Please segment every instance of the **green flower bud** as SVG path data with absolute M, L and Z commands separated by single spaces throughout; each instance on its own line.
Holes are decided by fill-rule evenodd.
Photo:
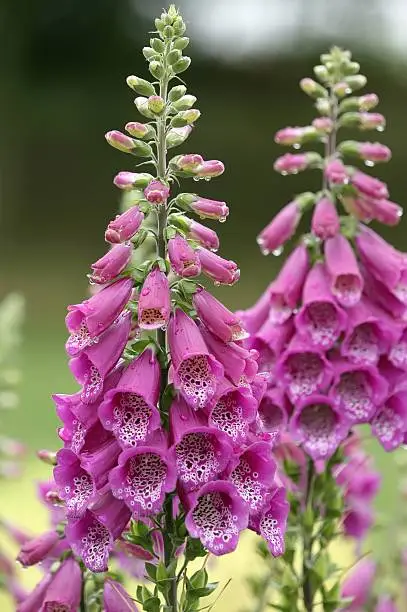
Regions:
M 191 124 L 195 122 L 199 118 L 201 113 L 198 109 L 190 109 L 188 110 L 179 112 L 171 121 L 171 126 L 177 128 L 186 126 Z
M 348 62 L 344 64 L 343 69 L 343 73 L 346 75 L 355 75 L 359 73 L 360 68 L 360 64 L 356 62 Z
M 162 32 L 165 26 L 165 24 L 162 19 L 156 18 L 155 21 L 155 26 L 158 32 Z
M 329 115 L 331 110 L 331 106 L 330 101 L 324 98 L 320 98 L 316 101 L 315 106 L 316 108 L 321 115 Z
M 341 98 L 351 93 L 352 93 L 352 89 L 351 89 L 346 81 L 342 81 L 340 82 L 335 84 L 332 89 L 333 93 L 338 97 Z
M 161 19 L 165 25 L 165 26 L 169 25 L 171 26 L 175 17 L 172 13 L 171 15 L 168 11 L 168 13 L 164 13 L 161 15 Z
M 133 75 L 131 75 L 126 79 L 127 85 L 139 94 L 143 96 L 151 96 L 155 94 L 155 90 L 152 84 L 146 80 L 145 80 Z
M 181 59 L 182 55 L 181 51 L 177 49 L 173 49 L 167 56 L 167 60 L 170 65 L 174 64 Z
M 153 38 L 151 39 L 150 40 L 150 45 L 153 50 L 157 53 L 163 53 L 165 48 L 165 44 L 164 43 L 161 39 L 157 38 Z
M 349 141 L 342 141 L 338 146 L 338 150 L 341 154 L 345 155 L 358 156 L 359 154 L 359 142 L 355 141 L 347 140 Z
M 138 157 L 148 157 L 152 156 L 153 152 L 151 146 L 145 142 L 138 140 L 133 140 L 134 146 L 132 150 L 131 151 L 132 154 Z
M 358 74 L 353 76 L 349 76 L 344 79 L 348 85 L 352 92 L 353 91 L 363 88 L 367 84 L 367 79 L 364 75 Z
M 173 4 L 171 4 L 168 9 L 167 13 L 171 20 L 171 25 L 174 21 L 179 15 L 178 11 L 175 5 Z
M 170 129 L 166 136 L 166 140 L 167 148 L 172 148 L 181 145 L 187 138 L 192 130 L 192 126 L 185 126 L 183 127 Z
M 198 198 L 195 194 L 187 193 L 181 193 L 176 197 L 175 201 L 178 207 L 184 208 L 188 209 L 190 205 L 198 199 Z
M 166 25 L 162 33 L 164 38 L 166 39 L 170 39 L 174 37 L 174 30 L 172 26 L 170 25 Z
M 188 69 L 191 63 L 191 58 L 187 56 L 185 56 L 182 58 L 172 66 L 172 69 L 176 75 L 183 72 Z
M 148 124 L 144 124 L 139 122 L 128 122 L 125 127 L 126 131 L 131 134 L 131 136 L 141 139 L 146 140 L 151 140 L 155 137 L 156 133 L 154 127 Z
M 171 102 L 174 102 L 184 96 L 187 90 L 185 86 L 183 85 L 179 85 L 174 87 L 169 91 L 168 98 Z
M 155 95 L 153 95 L 148 98 L 148 108 L 152 113 L 157 114 L 161 114 L 165 107 L 165 102 L 163 98 L 159 96 Z
M 156 60 L 150 62 L 149 69 L 150 73 L 156 78 L 159 79 L 163 77 L 164 75 L 164 68 L 162 64 L 158 61 L 154 61 Z
M 181 98 L 173 103 L 173 107 L 178 111 L 181 111 L 191 109 L 195 103 L 197 99 L 195 96 L 191 95 L 186 95 Z
M 145 58 L 149 61 L 156 59 L 160 57 L 151 47 L 146 47 L 148 46 L 144 47 L 143 47 L 142 51 Z
M 149 110 L 148 105 L 148 99 L 144 97 L 140 96 L 136 98 L 134 102 L 136 106 L 138 111 L 144 116 L 151 119 L 155 118 L 154 114 Z
M 183 50 L 188 46 L 189 42 L 190 41 L 188 37 L 180 37 L 174 41 L 173 46 L 174 48 L 182 51 Z
M 168 223 L 174 227 L 180 230 L 184 233 L 188 233 L 190 226 L 190 222 L 186 216 L 178 213 L 174 213 L 168 216 Z M 190 195 L 188 194 L 181 194 L 184 195 Z
M 325 82 L 329 80 L 330 77 L 329 72 L 325 66 L 323 65 L 316 65 L 314 68 L 314 73 L 316 77 L 320 80 Z
M 181 36 L 185 32 L 186 28 L 185 24 L 181 16 L 178 16 L 174 22 L 173 25 L 174 31 L 177 36 Z
M 304 192 L 295 197 L 295 203 L 296 201 L 298 207 L 302 212 L 310 208 L 315 205 L 317 197 L 318 196 L 314 193 L 310 192 Z
M 341 116 L 340 121 L 340 125 L 346 127 L 359 127 L 361 124 L 361 117 L 360 113 L 354 112 L 346 112 Z
M 308 95 L 316 99 L 321 98 L 327 98 L 329 94 L 327 90 L 321 85 L 312 79 L 310 78 L 303 78 L 300 82 L 300 88 Z

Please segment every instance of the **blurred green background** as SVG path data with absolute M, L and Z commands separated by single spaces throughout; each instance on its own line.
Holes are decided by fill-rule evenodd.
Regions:
M 23 440 L 28 445 L 28 458 L 22 481 L 0 485 L 1 512 L 20 520 L 26 526 L 38 526 L 44 518 L 33 501 L 35 479 L 48 471 L 34 459 L 35 448 L 57 448 L 56 419 L 50 396 L 52 392 L 71 392 L 77 389 L 68 371 L 64 349 L 66 304 L 82 301 L 86 293 L 88 265 L 106 251 L 102 232 L 118 208 L 119 193 L 111 184 L 115 172 L 132 169 L 131 159 L 106 146 L 104 134 L 108 129 L 122 129 L 127 121 L 137 119 L 132 93 L 125 84 L 127 74 L 148 75 L 140 49 L 148 40 L 154 15 L 161 11 L 161 1 L 121 0 L 1 0 L 0 15 L 2 49 L 0 100 L 0 173 L 1 294 L 16 289 L 23 292 L 28 305 L 21 359 L 23 379 L 19 409 L 1 417 L 6 432 Z M 382 100 L 379 110 L 388 116 L 388 127 L 382 139 L 394 150 L 391 164 L 377 169 L 377 174 L 390 183 L 392 199 L 404 205 L 406 181 L 405 140 L 407 89 L 407 43 L 403 35 L 407 25 L 407 6 L 403 0 L 370 1 L 288 0 L 186 0 L 178 3 L 190 27 L 192 67 L 185 75 L 190 93 L 195 93 L 202 116 L 183 151 L 223 160 L 227 170 L 220 180 L 199 184 L 199 194 L 228 202 L 231 212 L 228 222 L 218 227 L 222 242 L 222 255 L 239 261 L 242 273 L 238 286 L 218 292 L 231 308 L 247 308 L 274 275 L 279 259 L 261 257 L 255 242 L 256 235 L 278 209 L 296 193 L 319 187 L 317 173 L 284 179 L 272 172 L 273 159 L 282 152 L 273 141 L 273 135 L 280 126 L 308 124 L 314 115 L 312 104 L 298 89 L 299 78 L 310 75 L 320 53 L 333 44 L 350 47 L 369 79 L 367 90 L 377 92 Z M 222 574 L 236 578 L 217 609 L 236 610 L 242 594 L 242 575 L 249 564 L 248 545 L 239 556 L 232 557 Z M 375 447 L 376 460 L 387 470 L 379 509 L 391 514 L 396 500 L 396 481 L 390 459 Z M 405 248 L 406 222 L 402 221 L 399 228 L 391 231 L 391 240 L 400 248 Z

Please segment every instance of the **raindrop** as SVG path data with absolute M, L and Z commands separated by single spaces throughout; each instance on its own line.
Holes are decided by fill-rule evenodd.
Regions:
M 365 162 L 364 162 L 367 167 L 374 167 L 375 165 L 375 163 L 371 160 L 365 160 Z
M 379 126 L 375 129 L 379 132 L 384 132 L 384 128 L 385 130 L 384 126 Z
M 291 174 L 295 175 L 298 174 L 299 170 L 298 172 L 298 169 L 293 169 L 291 173 Z
M 399 218 L 403 216 L 403 211 L 401 208 L 397 211 L 396 215 L 397 213 L 397 217 L 399 217 Z
M 167 325 L 165 324 L 161 326 L 161 330 L 164 331 L 168 330 L 167 329 Z
M 197 182 L 201 179 L 197 176 L 194 176 L 193 179 L 193 180 Z
M 220 281 L 214 281 L 214 285 L 218 287 L 221 285 Z
M 226 222 L 226 217 L 224 216 L 219 218 L 219 222 L 222 223 Z
M 281 171 L 281 175 L 283 176 L 287 176 L 288 174 L 288 172 L 286 171 Z
M 283 252 L 283 246 L 280 246 L 280 247 L 272 251 L 272 255 L 276 257 L 280 256 Z
M 293 146 L 293 148 L 297 150 L 301 148 L 301 144 L 299 143 L 294 143 Z
M 211 180 L 211 177 L 204 177 L 204 180 L 208 182 L 209 181 Z

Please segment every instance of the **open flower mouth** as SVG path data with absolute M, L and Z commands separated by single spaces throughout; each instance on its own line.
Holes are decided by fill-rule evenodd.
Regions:
M 217 402 L 212 411 L 210 417 L 211 424 L 229 436 L 236 443 L 245 439 L 247 435 L 249 426 L 249 420 L 245 417 L 244 412 L 237 393 L 232 391 L 223 395 Z
M 349 420 L 354 423 L 359 423 L 369 420 L 376 409 L 373 399 L 373 393 L 368 374 L 361 371 L 354 371 L 352 372 L 346 372 L 341 375 L 339 383 L 335 386 L 334 393 L 339 404 L 340 404 Z
M 197 355 L 186 359 L 182 362 L 178 370 L 178 375 L 180 382 L 182 391 L 188 402 L 200 408 L 205 406 L 210 398 L 214 395 L 216 387 L 216 380 L 211 368 L 207 355 Z
M 332 346 L 339 336 L 340 331 L 337 311 L 334 305 L 330 301 L 313 302 L 307 306 L 304 313 L 305 328 L 313 344 L 322 348 L 328 348 Z
M 311 352 L 304 352 L 293 354 L 288 357 L 285 362 L 285 377 L 288 384 L 288 390 L 290 397 L 293 401 L 316 392 L 322 384 L 324 376 L 324 363 L 322 359 L 318 354 Z
M 379 358 L 380 353 L 379 336 L 376 325 L 373 323 L 367 322 L 357 326 L 353 331 L 349 339 L 343 348 L 343 352 L 352 362 L 362 364 L 371 365 L 375 365 Z M 406 360 L 407 358 L 407 350 L 406 352 Z
M 91 364 L 86 374 L 85 373 L 83 388 L 81 395 L 81 398 L 84 403 L 92 403 L 96 401 L 102 392 L 103 386 L 103 379 L 101 375 L 96 366 Z
M 346 307 L 351 307 L 356 305 L 360 301 L 362 289 L 360 278 L 353 274 L 344 274 L 338 276 L 333 287 L 333 292 L 341 304 Z
M 145 308 L 142 312 L 139 322 L 140 327 L 146 329 L 154 329 L 162 327 L 166 325 L 166 318 L 163 313 L 161 309 L 157 308 Z
M 151 409 L 143 398 L 139 395 L 135 393 L 121 393 L 114 399 L 116 400 L 113 409 L 112 430 L 118 441 L 124 447 L 135 447 L 139 443 L 146 439 L 148 432 L 152 413 Z
M 132 512 L 136 515 L 149 515 L 157 512 L 161 508 L 164 491 L 164 484 L 167 474 L 167 466 L 161 457 L 157 454 L 150 452 L 138 454 L 130 459 L 124 468 L 125 474 L 121 488 L 115 488 L 114 493 L 118 498 L 124 500 Z
M 261 475 L 251 466 L 250 462 L 244 459 L 241 459 L 237 467 L 232 472 L 230 476 L 230 481 L 234 484 L 239 495 L 249 506 L 251 511 L 257 511 L 264 505 L 268 489 L 261 480 Z
M 315 458 L 328 458 L 336 448 L 338 443 L 336 431 L 339 419 L 329 404 L 318 403 L 307 405 L 303 408 L 298 420 L 298 428 L 302 435 L 303 439 L 303 446 L 308 453 Z
M 192 517 L 199 534 L 202 543 L 211 551 L 218 554 L 222 552 L 226 545 L 237 539 L 239 532 L 237 524 L 238 517 L 233 515 L 231 504 L 227 496 L 219 492 L 212 492 L 202 496 L 198 500 L 197 504 L 192 513 Z
M 176 446 L 176 461 L 178 476 L 182 483 L 190 490 L 198 487 L 210 481 L 218 474 L 220 469 L 219 454 L 219 449 L 214 436 L 209 433 L 203 432 L 193 432 L 186 434 Z

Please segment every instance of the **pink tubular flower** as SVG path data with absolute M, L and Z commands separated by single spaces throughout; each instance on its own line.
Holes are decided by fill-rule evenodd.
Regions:
M 228 467 L 225 474 L 235 487 L 239 496 L 248 506 L 250 515 L 260 512 L 266 504 L 273 484 L 276 470 L 276 464 L 272 456 L 270 444 L 267 442 L 260 441 L 252 444 L 233 458 Z
M 301 213 L 297 203 L 293 201 L 282 209 L 263 230 L 258 236 L 257 241 L 263 254 L 266 255 L 277 250 L 285 244 L 294 234 L 301 218 Z
M 176 480 L 176 470 L 174 465 L 170 460 L 167 448 L 167 442 L 164 432 L 158 430 L 144 443 L 139 445 L 135 448 L 124 451 L 119 457 L 118 467 L 114 468 L 109 475 L 109 482 L 113 495 L 117 498 L 123 500 L 130 510 L 134 518 L 155 515 L 161 510 L 165 495 L 175 489 Z
M 340 232 L 340 222 L 336 207 L 332 200 L 327 197 L 322 197 L 317 203 L 315 207 L 312 219 L 312 232 L 322 240 L 333 237 Z
M 386 225 L 393 226 L 397 225 L 400 221 L 403 214 L 403 210 L 402 207 L 395 203 L 385 199 L 375 200 L 369 199 L 371 200 L 365 200 L 365 206 L 369 213 L 371 218 L 373 218 Z
M 208 420 L 210 426 L 216 428 L 229 436 L 230 441 L 236 448 L 244 444 L 248 436 L 250 424 L 255 420 L 258 402 L 253 395 L 248 387 L 240 386 L 237 387 L 225 379 L 219 381 L 216 397 L 212 403 Z
M 186 492 L 194 490 L 210 481 L 215 480 L 225 468 L 232 454 L 232 448 L 225 433 L 208 426 L 207 420 L 201 411 L 194 411 L 180 398 L 173 401 L 170 411 L 170 430 L 173 442 L 169 455 L 171 463 L 176 466 L 178 481 Z
M 116 321 L 104 334 L 100 339 L 98 343 L 86 348 L 79 356 L 71 359 L 69 363 L 72 372 L 79 383 L 83 385 L 81 396 L 81 400 L 85 403 L 94 403 L 102 393 L 104 379 L 114 367 L 121 356 L 129 336 L 131 324 L 131 313 L 127 312 L 119 317 Z
M 295 174 L 306 169 L 315 161 L 320 159 L 319 155 L 314 153 L 310 153 L 292 154 L 288 153 L 276 159 L 274 165 L 274 169 L 278 172 L 282 174 Z
M 363 279 L 358 267 L 355 255 L 351 246 L 345 237 L 339 234 L 334 237 L 327 239 L 325 243 L 325 256 L 326 268 L 331 279 L 331 290 L 340 304 L 345 307 L 355 306 L 360 300 L 363 288 Z
M 137 173 L 122 171 L 117 174 L 114 179 L 113 182 L 118 188 L 126 190 L 130 190 L 137 187 L 145 187 L 153 178 L 151 174 L 145 173 Z
M 334 361 L 334 366 L 335 376 L 330 393 L 335 405 L 350 423 L 365 423 L 370 421 L 386 397 L 388 389 L 387 383 L 374 366 L 353 364 L 346 361 Z
M 197 154 L 186 154 L 181 156 L 177 159 L 176 164 L 177 168 L 182 171 L 189 172 L 195 172 L 197 168 L 203 164 L 204 160 L 201 155 Z
M 187 402 L 194 408 L 201 408 L 207 405 L 215 394 L 217 383 L 217 379 L 223 375 L 223 367 L 208 350 L 195 321 L 178 308 L 170 319 L 168 330 L 168 338 L 172 364 L 174 371 L 174 385 L 181 391 Z
M 197 251 L 202 270 L 204 274 L 213 280 L 215 284 L 233 285 L 240 279 L 240 271 L 236 263 L 230 260 L 226 260 L 214 253 L 204 248 L 200 247 Z
M 298 336 L 294 336 L 287 348 L 281 356 L 276 365 L 274 374 L 276 380 L 282 381 L 286 387 L 286 391 L 290 399 L 293 403 L 297 403 L 301 398 L 318 392 L 325 389 L 329 384 L 332 378 L 332 368 L 322 352 L 309 346 L 310 345 Z
M 302 445 L 305 451 L 311 456 L 314 461 L 319 460 L 326 460 L 330 458 L 344 439 L 348 436 L 349 427 L 348 423 L 341 413 L 337 411 L 332 400 L 326 396 L 320 395 L 311 395 L 297 405 L 292 417 L 290 426 L 292 434 Z
M 193 249 L 186 239 L 177 233 L 175 236 L 168 241 L 168 255 L 171 265 L 171 266 L 175 273 L 184 278 L 190 278 L 199 275 L 201 271 L 201 266 L 198 255 L 196 250 Z
M 186 516 L 185 523 L 189 533 L 193 537 L 199 538 L 207 550 L 217 556 L 233 552 L 237 546 L 240 532 L 248 526 L 248 509 L 245 503 L 241 499 L 232 483 L 225 481 L 219 480 L 206 484 L 194 494 L 191 501 L 190 508 Z
M 250 517 L 250 528 L 260 535 L 267 543 L 271 553 L 275 557 L 281 556 L 285 551 L 285 543 L 284 539 L 286 528 L 287 519 L 290 507 L 286 499 L 285 489 L 282 486 L 274 489 L 268 500 L 266 506 L 257 515 Z
M 394 343 L 389 352 L 388 358 L 391 363 L 396 367 L 402 370 L 407 371 L 407 329 L 403 329 L 396 341 Z
M 251 347 L 258 351 L 259 355 L 258 359 L 259 371 L 269 373 L 272 378 L 274 375 L 274 366 L 278 358 L 285 348 L 292 337 L 294 332 L 293 318 L 290 318 L 280 324 L 274 322 L 272 314 L 268 318 L 256 333 L 252 335 L 250 342 Z
M 17 557 L 17 560 L 25 567 L 31 566 L 41 562 L 48 556 L 59 540 L 59 536 L 55 530 L 50 530 L 34 538 L 23 544 Z
M 130 298 L 132 290 L 132 283 L 131 279 L 121 279 L 103 289 L 82 303 L 68 306 L 68 313 L 65 320 L 67 328 L 71 335 L 67 342 L 66 347 L 67 351 L 70 356 L 75 356 L 82 350 L 96 342 L 97 337 L 101 335 L 115 320 L 122 311 Z
M 137 612 L 138 608 L 128 594 L 121 584 L 116 581 L 109 578 L 105 581 L 103 595 L 104 608 L 105 612 Z
M 281 432 L 285 430 L 288 423 L 290 411 L 290 404 L 282 389 L 275 387 L 266 391 L 259 404 L 256 422 L 256 430 L 259 432 L 270 434 L 274 440 L 278 439 Z
M 85 471 L 91 478 L 95 488 L 100 491 L 107 483 L 109 471 L 116 465 L 117 459 L 120 453 L 120 448 L 115 438 L 111 435 L 104 440 L 95 440 L 95 447 L 90 450 L 83 449 L 80 457 L 81 461 L 81 465 Z M 75 477 L 72 482 L 75 484 Z
M 54 477 L 57 490 L 60 498 L 65 501 L 67 519 L 79 519 L 85 512 L 90 502 L 96 493 L 96 488 L 91 476 L 80 466 L 80 460 L 73 452 L 68 449 L 61 449 L 57 454 L 57 465 L 54 469 Z
M 378 105 L 379 101 L 379 100 L 378 96 L 374 93 L 369 93 L 371 94 L 365 94 L 359 97 L 358 102 L 359 100 L 359 104 L 360 110 L 365 111 L 371 110 L 373 108 Z
M 105 240 L 110 243 L 114 244 L 126 242 L 132 238 L 137 232 L 139 230 L 144 219 L 144 215 L 137 206 L 133 206 L 120 215 L 117 215 L 114 220 L 110 221 L 105 232 Z
M 404 443 L 405 437 L 407 430 L 407 391 L 399 391 L 388 397 L 383 406 L 376 413 L 371 422 L 372 433 L 376 437 L 387 452 L 394 450 Z
M 382 595 L 379 599 L 374 611 L 375 612 L 398 612 L 398 608 L 395 602 L 394 598 L 391 597 L 387 595 Z
M 66 612 L 76 612 L 81 602 L 82 580 L 82 573 L 79 564 L 71 556 L 63 561 L 48 586 L 39 612 L 49 612 L 53 610 L 60 610 Z
M 361 128 L 366 130 L 373 129 L 379 129 L 383 130 L 386 124 L 385 118 L 382 114 L 378 113 L 361 112 L 359 115 L 360 119 L 360 124 Z
M 41 608 L 47 589 L 52 579 L 52 573 L 47 573 L 42 579 L 35 587 L 31 593 L 20 602 L 18 604 L 16 608 L 16 612 L 38 612 Z
M 139 296 L 138 307 L 138 322 L 139 328 L 144 330 L 163 328 L 167 323 L 169 318 L 171 307 L 171 302 L 169 285 L 167 275 L 156 266 L 148 275 L 145 280 Z
M 304 132 L 310 127 L 300 127 L 286 127 L 281 129 L 277 131 L 274 137 L 274 141 L 278 144 L 283 145 L 293 145 L 301 142 Z
M 151 349 L 146 349 L 126 367 L 116 387 L 105 394 L 104 400 L 99 408 L 99 418 L 106 429 L 113 432 L 120 446 L 124 449 L 135 446 L 146 441 L 148 435 L 159 427 L 160 421 L 157 405 L 160 389 L 160 367 L 156 357 Z
M 196 176 L 204 178 L 213 178 L 223 174 L 225 169 L 224 165 L 221 161 L 217 160 L 207 160 L 200 164 L 196 169 Z
M 270 303 L 271 307 L 270 312 L 271 321 L 280 324 L 288 319 L 297 305 L 301 295 L 303 284 L 309 269 L 309 258 L 307 250 L 304 245 L 300 245 L 289 255 L 276 279 L 269 287 Z
M 342 332 L 345 328 L 347 319 L 345 312 L 337 305 L 330 290 L 327 274 L 323 263 L 316 263 L 308 275 L 304 285 L 302 302 L 303 304 L 301 309 L 295 317 L 295 323 L 298 333 L 304 337 L 309 339 L 312 345 L 321 349 L 326 350 L 332 347 Z
M 219 301 L 203 288 L 198 288 L 193 298 L 193 304 L 200 319 L 211 332 L 225 343 L 234 341 L 243 340 L 249 336 L 238 317 L 230 311 Z
M 378 199 L 388 198 L 389 196 L 387 185 L 381 181 L 362 172 L 357 169 L 351 176 L 351 182 L 354 187 L 363 195 L 371 198 Z
M 158 180 L 152 180 L 149 184 L 144 190 L 144 194 L 148 202 L 156 204 L 164 204 L 167 200 L 170 193 L 169 187 Z
M 324 174 L 328 181 L 332 184 L 336 185 L 345 184 L 349 181 L 349 177 L 348 172 L 346 168 L 341 161 L 337 159 L 334 159 L 327 162 L 324 169 Z
M 376 572 L 376 564 L 369 557 L 363 557 L 357 564 L 346 578 L 342 586 L 341 595 L 344 598 L 351 598 L 352 602 L 348 604 L 346 610 L 350 612 L 358 612 L 366 603 L 371 592 Z
M 93 272 L 90 277 L 91 281 L 98 284 L 104 284 L 116 278 L 124 269 L 131 259 L 132 251 L 132 244 L 117 244 L 110 249 L 105 255 L 94 263 L 91 267 Z
M 255 304 L 250 308 L 246 310 L 240 310 L 235 313 L 241 318 L 247 331 L 252 334 L 259 330 L 269 316 L 270 304 L 270 291 L 271 283 L 261 295 Z
M 114 542 L 121 534 L 129 521 L 131 514 L 126 505 L 121 501 L 117 499 L 108 491 L 102 495 L 99 500 L 92 505 L 91 509 L 86 511 L 83 517 L 74 522 L 68 521 L 65 533 L 74 553 L 80 557 L 88 569 L 94 572 L 107 572 L 109 556 Z
M 361 158 L 373 162 L 388 162 L 391 158 L 391 150 L 386 146 L 380 143 L 375 143 L 366 142 L 358 144 L 358 152 Z
M 135 142 L 133 139 L 119 131 L 115 130 L 106 133 L 105 137 L 108 143 L 113 147 L 123 152 L 130 153 L 135 147 Z
M 196 213 L 199 217 L 212 219 L 221 221 L 225 220 L 229 213 L 229 209 L 225 202 L 213 200 L 196 196 L 194 200 L 189 203 L 189 208 Z
M 189 222 L 189 227 L 187 237 L 197 242 L 202 246 L 212 251 L 217 251 L 219 247 L 219 239 L 215 231 L 202 224 L 191 219 Z

